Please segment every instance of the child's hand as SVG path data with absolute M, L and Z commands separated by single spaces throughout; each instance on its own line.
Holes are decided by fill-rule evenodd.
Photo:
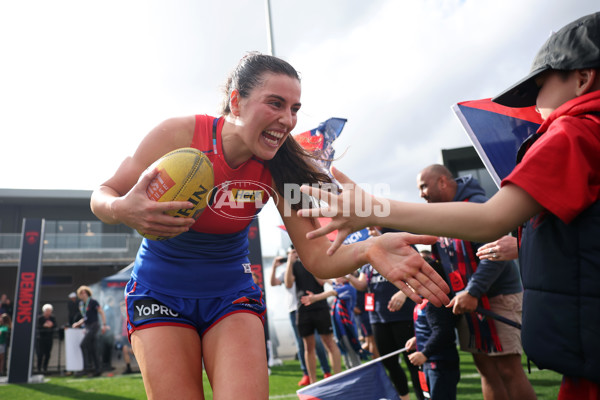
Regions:
M 408 355 L 409 360 L 412 364 L 416 366 L 420 366 L 424 364 L 427 360 L 427 357 L 421 352 L 415 352 L 413 353 Z
M 478 304 L 478 298 L 470 295 L 467 291 L 463 291 L 456 295 L 446 307 L 448 308 L 452 308 L 454 314 L 462 314 L 472 312 L 477 308 Z
M 404 347 L 409 351 L 413 351 L 416 350 L 416 337 L 413 336 L 412 338 L 408 339 Z
M 307 239 L 313 239 L 327 234 L 337 230 L 337 235 L 327 253 L 331 255 L 340 247 L 347 236 L 352 233 L 366 227 L 369 223 L 369 217 L 372 217 L 381 207 L 375 197 L 361 189 L 358 185 L 345 175 L 333 167 L 331 172 L 342 187 L 342 192 L 337 194 L 314 187 L 306 185 L 301 187 L 301 191 L 304 193 L 326 202 L 328 206 L 323 208 L 303 209 L 298 211 L 298 215 L 302 217 L 331 217 L 331 222 L 325 226 L 312 231 L 307 234 Z M 357 209 L 360 215 L 357 215 Z
M 306 290 L 307 295 L 302 296 L 300 300 L 303 305 L 308 306 L 312 304 L 314 296 L 314 293 L 310 291 Z

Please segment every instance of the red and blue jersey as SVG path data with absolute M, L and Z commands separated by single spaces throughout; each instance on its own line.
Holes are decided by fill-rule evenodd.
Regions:
M 194 231 L 217 234 L 228 234 L 238 232 L 246 228 L 255 216 L 266 203 L 272 192 L 272 179 L 271 174 L 264 160 L 253 157 L 237 168 L 231 168 L 225 160 L 222 146 L 221 133 L 224 123 L 223 117 L 218 119 L 205 115 L 197 115 L 193 140 L 190 146 L 203 152 L 209 159 L 213 166 L 215 187 L 212 192 L 210 202 L 192 228 Z
M 207 115 L 197 115 L 194 134 L 191 146 L 200 150 L 210 159 L 213 165 L 215 187 L 212 192 L 210 202 L 190 231 L 164 241 L 155 241 L 144 239 L 137 255 L 131 277 L 155 291 L 174 296 L 194 298 L 206 298 L 239 291 L 253 285 L 250 263 L 248 259 L 248 231 L 250 223 L 270 197 L 272 178 L 265 161 L 253 157 L 237 168 L 231 168 L 226 162 L 223 153 L 221 135 L 224 121 Z

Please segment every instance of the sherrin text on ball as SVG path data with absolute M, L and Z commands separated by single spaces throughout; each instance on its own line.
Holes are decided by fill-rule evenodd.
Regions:
M 167 214 L 177 217 L 189 217 L 197 219 L 208 204 L 209 198 L 214 185 L 214 176 L 212 164 L 205 154 L 195 148 L 180 148 L 166 154 L 151 165 L 149 169 L 157 168 L 159 172 L 147 187 L 146 192 L 149 199 L 161 202 L 176 201 L 188 201 L 194 204 L 194 208 L 168 211 Z M 139 233 L 150 240 L 164 240 L 170 237 Z

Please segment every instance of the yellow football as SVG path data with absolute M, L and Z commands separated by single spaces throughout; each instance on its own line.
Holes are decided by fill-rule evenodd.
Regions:
M 210 194 L 214 186 L 214 176 L 212 164 L 206 155 L 194 148 L 180 148 L 165 154 L 148 168 L 156 167 L 159 171 L 156 177 L 151 181 L 146 190 L 147 195 L 149 199 L 161 202 L 176 201 L 188 201 L 194 204 L 194 208 L 173 210 L 166 213 L 176 217 L 191 217 L 197 220 L 207 205 Z M 142 236 L 152 240 L 164 240 L 172 237 L 148 235 L 140 232 Z

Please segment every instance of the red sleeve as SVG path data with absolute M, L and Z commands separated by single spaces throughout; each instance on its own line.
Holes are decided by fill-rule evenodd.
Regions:
M 207 115 L 195 115 L 195 125 L 193 138 L 190 147 L 198 149 L 202 151 L 206 151 L 212 146 L 211 139 L 212 125 L 214 117 L 211 117 Z
M 600 190 L 600 129 L 598 125 L 589 120 L 572 117 L 563 117 L 551 124 L 549 128 L 528 151 L 522 161 L 502 183 L 503 187 L 507 183 L 515 184 L 525 190 L 539 203 L 549 211 L 557 216 L 565 223 L 569 223 L 580 213 L 587 208 L 599 198 Z

